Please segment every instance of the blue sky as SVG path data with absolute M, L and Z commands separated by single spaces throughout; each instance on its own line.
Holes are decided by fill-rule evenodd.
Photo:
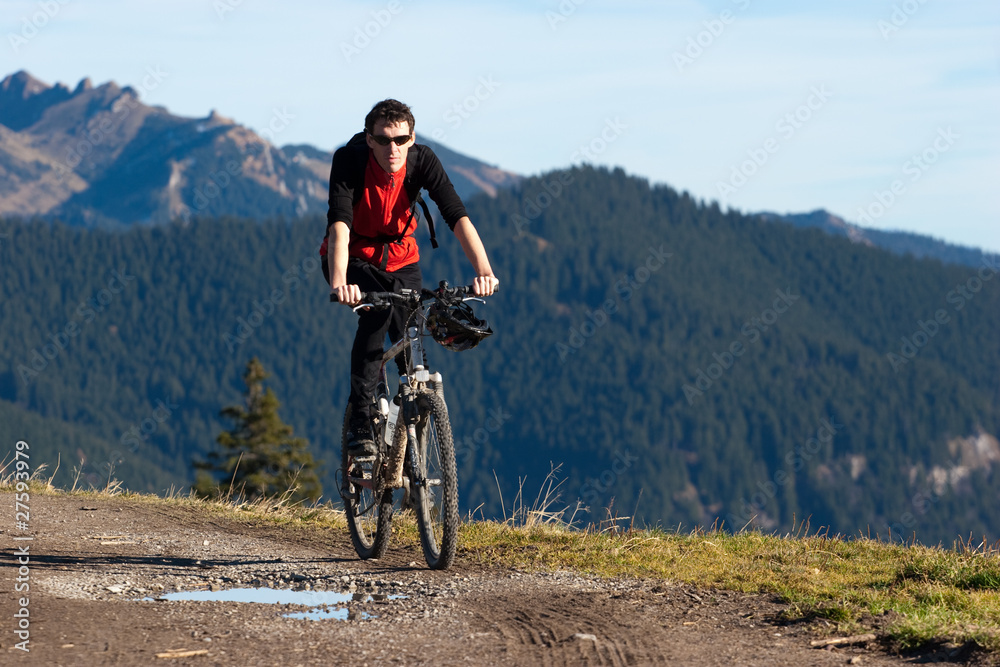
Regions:
M 64 0 L 0 1 L 3 75 L 24 68 L 45 82 L 74 85 L 83 77 L 137 87 L 144 100 L 185 116 L 205 116 L 213 109 L 259 131 L 280 115 L 289 121 L 273 138 L 275 144 L 308 143 L 329 149 L 347 140 L 376 100 L 393 96 L 413 106 L 419 132 L 474 157 L 518 173 L 534 174 L 584 161 L 622 167 L 630 172 L 742 211 L 802 212 L 822 208 L 869 227 L 912 231 L 1000 252 L 1000 135 L 1000 4 L 994 0 L 848 0 L 843 2 L 736 0 L 656 2 L 641 0 L 542 0 L 538 2 L 345 2 L 249 0 Z

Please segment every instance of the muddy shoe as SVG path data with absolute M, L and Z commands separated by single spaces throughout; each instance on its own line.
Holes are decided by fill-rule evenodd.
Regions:
M 346 441 L 347 451 L 349 455 L 355 458 L 368 457 L 374 457 L 376 453 L 375 444 L 372 434 L 371 421 L 366 415 L 359 415 L 352 420 L 347 433 Z

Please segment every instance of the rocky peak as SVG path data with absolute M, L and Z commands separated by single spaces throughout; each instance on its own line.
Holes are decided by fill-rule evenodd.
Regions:
M 5 100 L 11 98 L 18 98 L 25 100 L 46 90 L 50 89 L 50 86 L 32 77 L 28 72 L 21 70 L 4 78 L 0 85 L 0 95 L 4 96 Z
M 68 88 L 62 85 L 51 86 L 31 76 L 28 72 L 22 70 L 5 78 L 0 83 L 0 123 L 13 130 L 18 131 L 30 126 L 38 120 L 47 108 L 66 100 L 72 96 Z
M 84 77 L 78 84 L 72 93 L 74 96 L 87 91 L 91 90 L 93 87 L 90 77 Z

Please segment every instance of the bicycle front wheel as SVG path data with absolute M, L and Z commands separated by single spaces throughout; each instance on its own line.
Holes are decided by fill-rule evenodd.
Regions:
M 351 540 L 358 555 L 363 559 L 377 559 L 382 557 L 387 550 L 391 533 L 391 522 L 393 511 L 392 489 L 384 489 L 376 475 L 376 459 L 355 458 L 348 454 L 346 444 L 347 432 L 352 410 L 350 403 L 346 411 L 342 435 L 342 466 L 341 495 Z
M 414 497 L 422 548 L 428 565 L 433 569 L 444 569 L 450 566 L 455 557 L 460 520 L 458 505 L 458 491 L 454 444 L 446 404 L 438 393 L 425 392 L 416 398 L 419 415 L 416 426 L 416 450 L 415 460 L 418 469 L 411 472 L 415 482 Z

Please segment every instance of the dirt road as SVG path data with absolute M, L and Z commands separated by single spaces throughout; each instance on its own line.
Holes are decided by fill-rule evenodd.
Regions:
M 460 554 L 453 569 L 443 572 L 428 571 L 418 549 L 394 547 L 382 561 L 358 561 L 345 532 L 244 522 L 185 505 L 131 501 L 123 498 L 32 494 L 30 531 L 3 526 L 0 664 L 47 665 L 424 665 L 899 665 L 904 659 L 884 653 L 876 643 L 831 650 L 812 649 L 808 643 L 817 636 L 802 625 L 781 625 L 776 618 L 782 607 L 769 597 L 701 590 L 668 581 L 607 581 L 567 572 L 529 573 L 472 565 Z M 28 654 L 16 647 L 21 597 L 28 597 Z M 17 550 L 28 544 L 28 592 L 13 592 L 19 573 Z M 278 595 L 276 603 L 227 601 L 234 591 L 247 590 L 253 600 Z M 13 494 L 0 494 L 4 507 L 14 508 Z

